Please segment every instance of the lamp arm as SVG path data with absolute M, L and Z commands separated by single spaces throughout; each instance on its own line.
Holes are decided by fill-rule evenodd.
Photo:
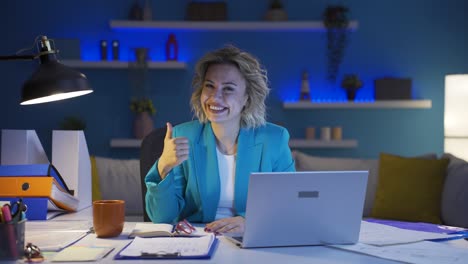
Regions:
M 35 58 L 35 56 L 33 55 L 12 55 L 8 56 L 0 56 L 0 61 L 7 60 L 34 60 Z

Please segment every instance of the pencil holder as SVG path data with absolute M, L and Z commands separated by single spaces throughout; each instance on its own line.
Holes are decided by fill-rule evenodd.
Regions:
M 26 219 L 16 223 L 0 223 L 0 260 L 16 260 L 24 256 L 24 247 L 25 225 Z

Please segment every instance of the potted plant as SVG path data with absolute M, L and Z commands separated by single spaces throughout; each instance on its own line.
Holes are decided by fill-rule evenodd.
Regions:
M 152 115 L 156 114 L 156 110 L 151 99 L 147 98 L 133 98 L 130 103 L 130 110 L 136 114 L 134 121 L 133 128 L 134 136 L 138 139 L 142 139 L 152 131 L 154 127 L 153 122 Z
M 288 18 L 286 11 L 283 9 L 283 5 L 281 1 L 282 0 L 272 0 L 270 4 L 270 6 L 266 13 L 264 17 L 264 20 L 271 21 L 286 21 Z
M 81 118 L 76 116 L 67 116 L 59 123 L 60 130 L 85 130 L 86 126 L 86 122 Z
M 338 73 L 340 64 L 341 64 L 344 54 L 344 50 L 347 44 L 347 30 L 349 23 L 347 16 L 348 8 L 339 5 L 337 6 L 328 6 L 325 10 L 323 14 L 323 23 L 327 30 L 327 56 L 328 60 L 327 73 L 327 78 L 331 83 L 335 83 Z
M 362 82 L 357 74 L 346 74 L 343 79 L 341 83 L 341 87 L 346 91 L 347 100 L 352 101 L 355 99 L 358 88 L 359 89 L 363 86 L 363 82 Z

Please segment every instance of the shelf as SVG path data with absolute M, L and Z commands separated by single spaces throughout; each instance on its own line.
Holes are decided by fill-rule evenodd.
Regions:
M 215 22 L 209 21 L 144 21 L 118 20 L 110 20 L 110 26 L 113 30 L 168 30 L 191 31 L 197 30 L 206 31 L 285 31 L 325 31 L 326 29 L 322 21 L 271 21 L 219 21 Z M 358 21 L 350 21 L 349 28 L 351 30 L 356 30 L 358 26 Z
M 290 148 L 353 148 L 357 147 L 358 143 L 357 140 L 317 140 L 297 139 L 290 139 L 289 144 Z
M 111 139 L 110 144 L 111 147 L 116 148 L 140 148 L 142 140 L 138 139 L 134 139 L 118 138 L 114 138 L 116 139 Z
M 395 108 L 393 109 L 403 108 L 410 109 L 408 108 L 421 109 L 430 109 L 432 106 L 432 100 L 379 100 L 372 102 L 343 102 L 323 103 L 319 103 L 307 101 L 302 101 L 290 103 L 283 103 L 283 107 L 286 109 L 371 109 L 369 108 L 378 109 L 384 109 Z
M 129 68 L 129 62 L 126 61 L 92 61 L 70 60 L 61 60 L 60 62 L 66 65 L 71 67 L 82 68 L 98 68 L 125 69 Z M 186 69 L 186 63 L 182 62 L 174 61 L 167 61 L 157 62 L 152 61 L 148 62 L 148 69 Z
M 354 148 L 358 145 L 356 140 L 317 140 L 295 139 L 291 139 L 289 142 L 289 146 L 293 148 Z M 115 139 L 111 139 L 110 146 L 114 148 L 140 148 L 142 140 L 138 139 L 116 138 Z

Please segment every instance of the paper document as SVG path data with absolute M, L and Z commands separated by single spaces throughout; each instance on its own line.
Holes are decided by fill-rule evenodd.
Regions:
M 127 248 L 120 252 L 120 256 L 135 257 L 140 257 L 145 255 L 159 255 L 163 257 L 165 255 L 174 255 L 183 257 L 196 256 L 203 256 L 208 255 L 211 247 L 216 237 L 212 234 L 207 236 L 197 237 L 169 237 L 147 238 L 136 237 Z
M 78 232 L 68 231 L 63 232 L 59 231 L 52 231 L 45 233 L 41 231 L 30 231 L 25 233 L 25 240 L 32 243 L 36 245 L 43 251 L 59 251 L 64 248 L 74 243 L 82 238 L 88 234 L 87 232 L 77 231 Z
M 25 241 L 30 242 L 38 246 L 43 251 L 58 251 L 76 242 L 88 234 L 92 225 L 90 221 L 26 221 Z
M 71 261 L 96 261 L 101 259 L 107 255 L 110 251 L 114 249 L 113 247 L 98 247 L 76 246 L 71 246 L 61 251 L 52 258 L 52 262 Z
M 399 261 L 407 263 L 422 264 L 466 264 L 468 257 L 468 252 L 466 249 L 454 247 L 441 243 L 424 241 L 415 243 L 387 246 L 383 247 L 363 244 L 364 243 L 359 243 L 352 245 L 334 245 L 329 247 L 332 247 L 342 249 L 387 259 Z
M 363 243 L 378 246 L 382 246 L 400 244 L 417 242 L 432 239 L 449 238 L 453 236 L 451 235 L 434 233 L 410 230 L 406 229 L 402 229 L 386 225 L 362 221 L 359 239 L 359 243 Z

